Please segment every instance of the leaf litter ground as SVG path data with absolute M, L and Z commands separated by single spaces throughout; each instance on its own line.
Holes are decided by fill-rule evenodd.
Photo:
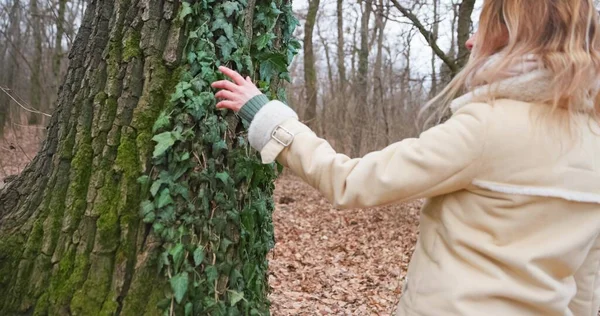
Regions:
M 413 252 L 418 230 L 418 216 L 421 203 L 417 202 L 373 209 L 337 210 L 315 190 L 295 176 L 286 174 L 277 180 L 275 196 L 276 208 L 274 218 L 276 245 L 270 256 L 271 311 L 273 315 L 392 315 L 399 298 L 408 263 Z

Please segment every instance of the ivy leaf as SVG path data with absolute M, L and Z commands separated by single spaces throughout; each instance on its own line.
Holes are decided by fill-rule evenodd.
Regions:
M 219 155 L 222 151 L 226 150 L 228 147 L 226 142 L 222 140 L 219 141 L 213 144 L 212 148 L 213 152 L 214 157 L 215 156 Z
M 210 266 L 206 268 L 205 273 L 207 277 L 207 281 L 210 283 L 214 282 L 218 277 L 218 272 L 216 267 L 214 266 Z
M 230 17 L 233 13 L 239 11 L 239 6 L 237 2 L 229 1 L 227 1 L 222 5 L 225 12 L 226 17 Z
M 243 292 L 239 292 L 231 290 L 229 290 L 230 295 L 229 296 L 230 305 L 233 306 L 235 305 L 244 298 L 244 296 Z
M 156 196 L 160 188 L 163 183 L 164 182 L 160 181 L 161 180 L 153 182 L 151 187 L 150 190 L 152 196 Z
M 224 185 L 228 184 L 230 177 L 228 173 L 226 172 L 220 172 L 216 174 L 215 177 L 223 182 Z
M 160 234 L 164 229 L 164 225 L 158 222 L 154 222 L 152 226 L 152 227 L 155 232 L 155 233 Z M 167 260 L 168 262 L 168 259 Z
M 166 266 L 170 266 L 170 262 L 168 258 L 168 253 L 165 251 L 164 251 L 160 253 L 158 260 L 158 265 L 159 271 L 162 271 L 163 267 Z M 153 226 L 154 226 L 157 224 L 155 223 Z
M 142 216 L 144 216 L 153 211 L 155 210 L 154 205 L 151 201 L 147 200 L 145 200 L 145 201 L 141 203 L 141 210 Z
M 170 284 L 175 296 L 176 301 L 177 303 L 181 303 L 184 296 L 188 289 L 189 277 L 187 272 L 183 272 L 176 275 L 170 279 Z
M 273 0 L 271 3 L 271 13 L 276 14 L 274 15 L 278 15 L 282 13 L 283 13 L 277 6 L 277 5 Z
M 159 208 L 163 208 L 163 207 L 174 203 L 174 202 L 171 196 L 170 191 L 168 188 L 166 188 L 162 190 L 157 200 L 157 207 Z
M 169 250 L 169 253 L 173 259 L 174 265 L 175 263 L 175 267 L 179 267 L 183 260 L 184 256 L 184 249 L 183 244 L 179 243 Z
M 170 124 L 170 119 L 171 119 L 170 115 L 168 115 L 165 111 L 161 112 L 159 116 L 155 122 L 153 126 L 152 132 L 155 133 L 159 130 L 165 128 L 167 128 Z
M 202 247 L 199 247 L 194 251 L 193 256 L 194 262 L 196 267 L 200 265 L 203 262 L 205 255 L 204 251 Z
M 174 145 L 175 141 L 175 137 L 173 136 L 171 132 L 164 132 L 155 136 L 151 139 L 157 143 L 154 150 L 153 154 L 153 158 L 157 158 L 163 154 Z
M 185 17 L 191 14 L 192 14 L 192 9 L 190 5 L 190 3 L 184 1 L 183 0 L 181 9 L 179 13 L 179 19 L 180 21 L 184 21 Z
M 260 71 L 259 69 L 261 79 L 267 82 L 270 82 L 274 73 L 277 72 L 287 72 L 287 57 L 282 54 L 278 53 L 265 53 L 258 56 L 258 58 L 260 61 Z
M 221 49 L 221 53 L 224 59 L 228 59 L 231 55 L 232 49 L 237 48 L 237 44 L 233 41 L 229 40 L 226 36 L 221 36 L 216 42 L 219 46 Z
M 233 28 L 232 24 L 228 22 L 225 18 L 221 17 L 217 17 L 215 21 L 213 23 L 212 29 L 210 30 L 215 31 L 219 29 L 222 29 L 227 37 L 227 38 L 232 39 L 233 37 Z
M 193 304 L 191 302 L 187 302 L 185 306 L 185 316 L 191 316 L 193 312 Z
M 155 220 L 156 216 L 154 212 L 148 212 L 143 218 L 143 222 L 146 223 L 153 223 Z
M 254 42 L 255 45 L 258 50 L 262 50 L 270 44 L 272 40 L 276 38 L 276 36 L 272 33 L 266 33 L 257 37 Z

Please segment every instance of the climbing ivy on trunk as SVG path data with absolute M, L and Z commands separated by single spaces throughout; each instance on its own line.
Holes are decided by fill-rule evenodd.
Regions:
M 262 90 L 273 98 L 285 98 L 281 83 L 282 79 L 289 80 L 288 65 L 301 45 L 291 36 L 298 22 L 292 13 L 291 3 L 283 0 L 265 1 L 226 1 L 204 0 L 195 2 L 182 2 L 178 20 L 184 24 L 187 37 L 184 56 L 186 64 L 170 100 L 170 106 L 160 114 L 153 127 L 154 136 L 153 169 L 138 179 L 149 198 L 141 203 L 140 214 L 164 243 L 159 258 L 159 270 L 169 279 L 170 289 L 159 304 L 168 315 L 265 315 L 269 313 L 267 274 L 267 254 L 274 244 L 271 214 L 274 206 L 271 196 L 277 171 L 274 165 L 262 165 L 255 151 L 251 149 L 245 136 L 246 126 L 232 114 L 215 108 L 216 100 L 209 84 L 223 78 L 216 68 L 221 65 L 226 65 L 252 77 Z

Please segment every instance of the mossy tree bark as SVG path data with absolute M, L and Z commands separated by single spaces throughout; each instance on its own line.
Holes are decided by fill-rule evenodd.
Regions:
M 90 2 L 69 57 L 70 61 L 68 73 L 60 89 L 57 108 L 50 122 L 47 139 L 38 154 L 22 174 L 0 193 L 0 315 L 31 314 L 73 315 L 156 314 L 156 300 L 163 295 L 154 264 L 153 251 L 157 242 L 138 218 L 138 207 L 141 192 L 135 178 L 148 166 L 152 123 L 166 102 L 169 90 L 174 84 L 181 49 L 180 26 L 173 22 L 177 14 L 177 4 L 169 1 L 143 0 L 98 0 Z
M 57 106 L 48 127 L 48 135 L 39 153 L 22 173 L 0 192 L 0 315 L 156 315 L 164 313 L 157 305 L 171 290 L 164 273 L 159 273 L 158 260 L 163 242 L 139 216 L 140 202 L 149 196 L 138 182 L 139 176 L 152 174 L 153 126 L 161 111 L 169 106 L 169 99 L 186 68 L 186 60 L 182 59 L 187 39 L 186 22 L 179 18 L 182 3 L 170 0 L 91 0 L 88 5 L 82 24 L 69 55 L 70 63 L 59 93 Z M 225 137 L 229 147 L 238 139 L 236 135 Z M 266 280 L 266 272 L 257 268 L 260 273 L 252 277 Z M 272 188 L 262 190 L 267 198 Z M 266 289 L 261 289 L 264 299 L 266 303 Z M 256 262 L 262 265 L 265 256 Z M 273 227 L 256 227 L 265 230 Z

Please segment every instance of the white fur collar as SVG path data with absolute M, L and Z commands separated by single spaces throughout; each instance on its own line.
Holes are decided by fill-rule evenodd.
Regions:
M 540 69 L 498 81 L 488 85 L 484 85 L 476 88 L 471 92 L 464 95 L 452 101 L 450 107 L 453 113 L 454 113 L 464 106 L 471 103 L 488 101 L 491 97 L 495 99 L 510 99 L 528 102 L 540 99 L 540 94 L 551 93 L 548 91 L 551 84 L 552 77 L 548 70 Z

